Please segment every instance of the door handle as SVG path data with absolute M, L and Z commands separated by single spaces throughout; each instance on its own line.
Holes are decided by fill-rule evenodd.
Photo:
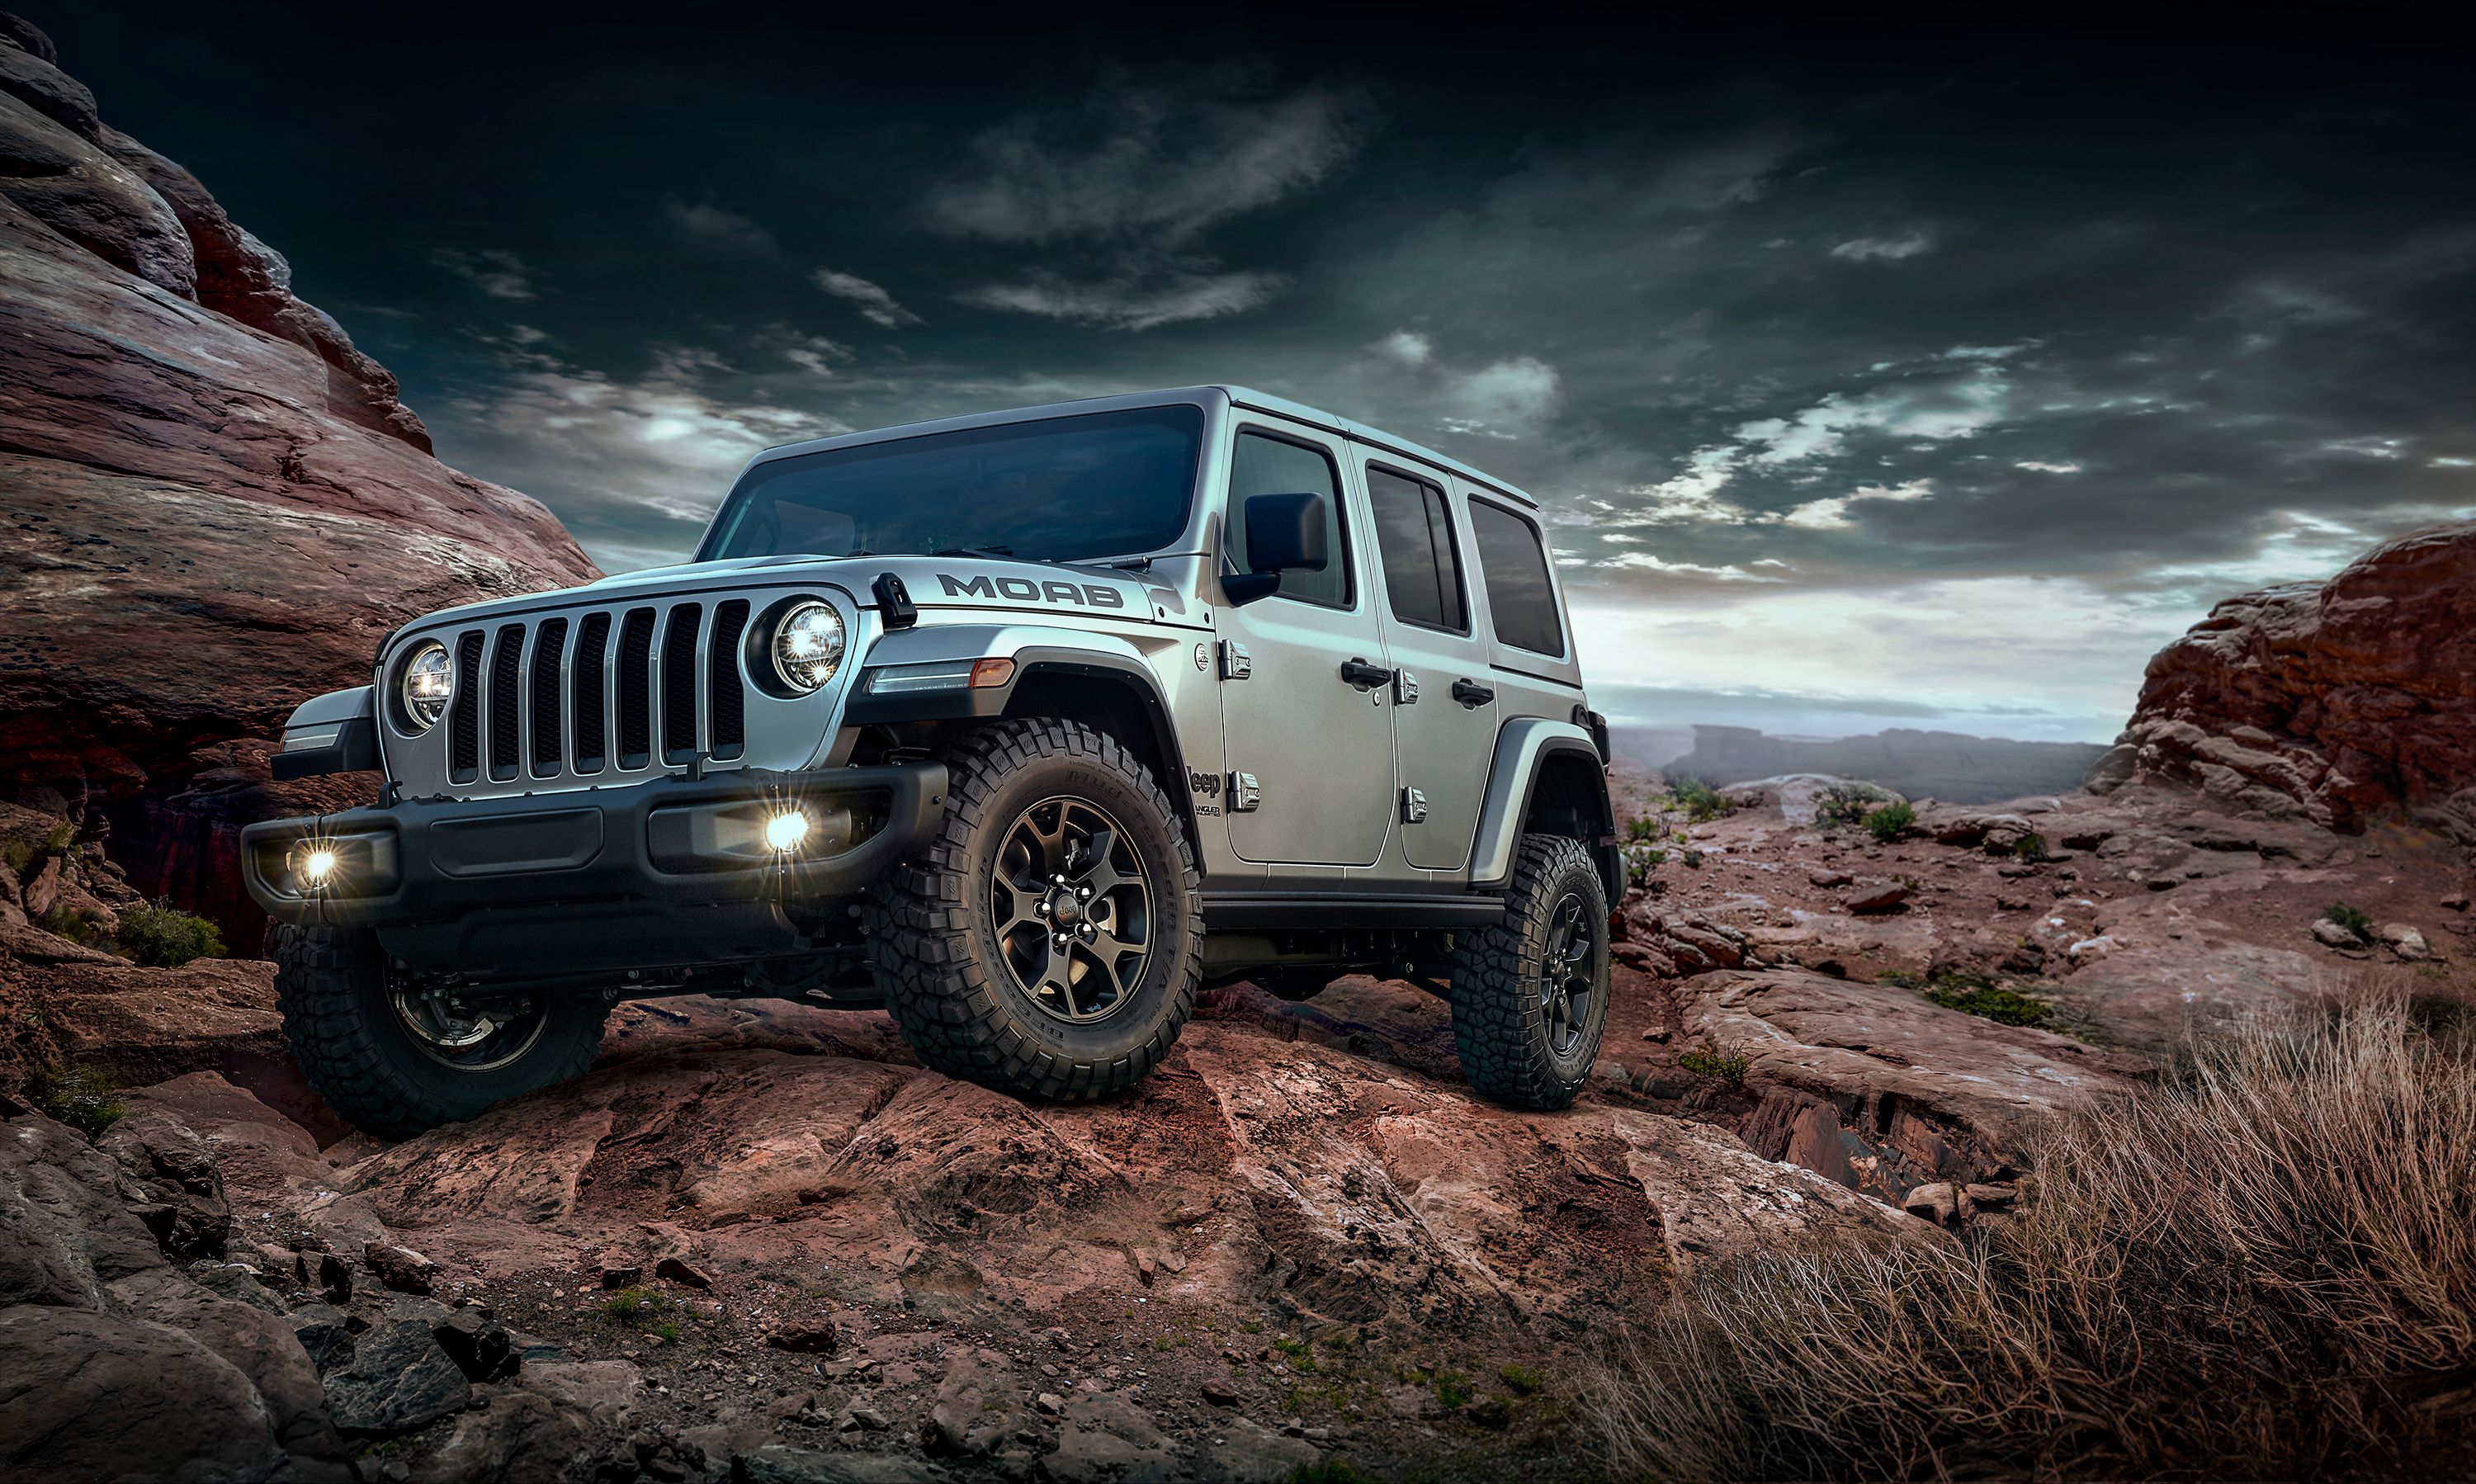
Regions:
M 1362 690 L 1391 683 L 1395 672 L 1382 666 L 1373 664 L 1359 657 L 1351 657 L 1340 665 L 1340 677 L 1346 682 Z
M 1465 678 L 1456 680 L 1450 687 L 1450 694 L 1453 699 L 1466 706 L 1474 707 L 1491 704 L 1495 698 L 1494 688 Z

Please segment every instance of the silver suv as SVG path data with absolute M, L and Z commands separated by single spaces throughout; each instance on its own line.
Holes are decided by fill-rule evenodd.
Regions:
M 1408 978 L 1448 997 L 1464 1073 L 1483 1094 L 1524 1108 L 1564 1106 L 1587 1078 L 1606 1019 L 1608 908 L 1619 888 L 1602 720 L 1587 707 L 1568 620 L 1533 500 L 1464 464 L 1348 420 L 1238 387 L 1206 386 L 992 413 L 796 444 L 757 456 L 719 507 L 692 562 L 429 615 L 387 639 L 369 685 L 311 699 L 287 722 L 277 778 L 375 769 L 385 779 L 375 807 L 250 826 L 242 845 L 248 889 L 280 925 L 278 986 L 288 1035 L 310 1080 L 337 1112 L 380 1137 L 404 1137 L 583 1071 L 619 999 L 696 994 L 889 1009 L 926 1064 L 1017 1095 L 1077 1101 L 1124 1089 L 1167 1056 L 1201 985 L 1244 978 L 1294 1000 L 1353 971 Z

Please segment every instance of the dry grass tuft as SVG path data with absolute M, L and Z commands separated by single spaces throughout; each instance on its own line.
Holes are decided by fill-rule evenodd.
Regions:
M 2359 993 L 2324 1011 L 2266 1020 L 2200 1050 L 2163 1085 L 2088 1108 L 2052 1125 L 2039 1151 L 2029 1200 L 2011 1224 L 1973 1228 L 1958 1242 L 1880 1244 L 1770 1256 L 1701 1274 L 1632 1330 L 1601 1373 L 1601 1422 L 1611 1468 L 1622 1474 L 1691 1479 L 2045 1476 L 2290 1477 L 2354 1472 L 2442 1472 L 2467 1463 L 2476 1432 L 2476 1034 L 2462 1002 L 2439 1010 L 2396 993 Z

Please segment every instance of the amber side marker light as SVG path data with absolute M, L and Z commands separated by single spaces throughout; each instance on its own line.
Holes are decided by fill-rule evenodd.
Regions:
M 984 657 L 974 662 L 969 675 L 969 688 L 989 688 L 1003 686 L 1010 680 L 1015 671 L 1015 661 L 1007 657 Z

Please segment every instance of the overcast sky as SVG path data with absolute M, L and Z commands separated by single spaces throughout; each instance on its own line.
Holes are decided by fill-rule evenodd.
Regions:
M 2271 581 L 2321 578 L 2382 537 L 2476 510 L 2476 117 L 2439 46 L 2235 54 L 2218 45 L 1919 44 L 1693 35 L 1596 37 L 1563 24 L 1418 46 L 1340 21 L 1221 34 L 971 34 L 957 11 L 933 36 L 765 29 L 730 34 L 324 16 L 234 27 L 167 6 L 29 7 L 114 124 L 195 169 L 243 224 L 290 256 L 298 287 L 398 374 L 449 462 L 544 498 L 607 569 L 676 559 L 750 452 L 804 436 L 1029 402 L 1217 380 L 1250 383 L 1399 431 L 1523 484 L 1544 500 L 1568 565 L 1587 671 L 1617 711 L 1641 722 L 1727 721 L 1819 736 L 1917 725 L 2023 738 L 2106 740 L 2120 727 L 2148 655 L 2222 596 Z

